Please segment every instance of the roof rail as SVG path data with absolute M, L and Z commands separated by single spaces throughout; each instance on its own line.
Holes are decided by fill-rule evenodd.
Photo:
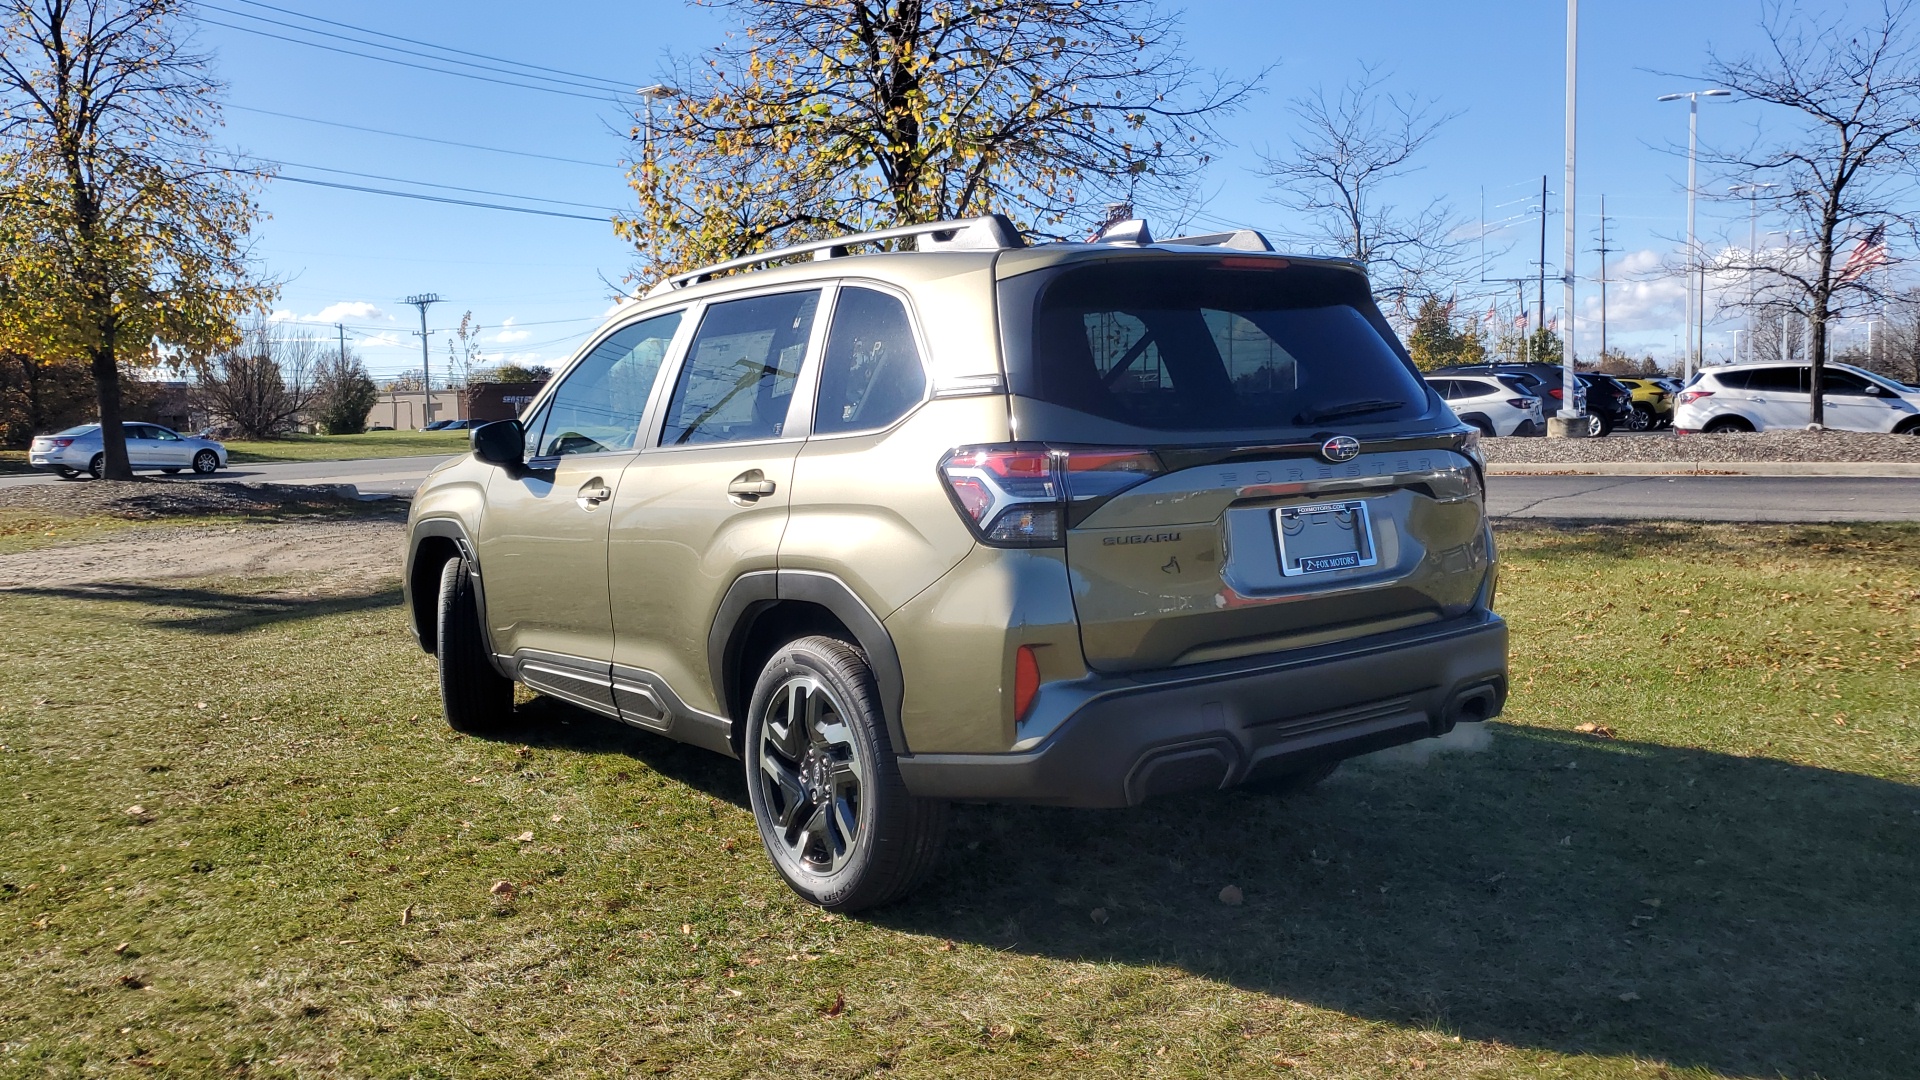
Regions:
M 1196 246 L 1217 246 L 1236 250 L 1270 252 L 1275 250 L 1263 234 L 1253 229 L 1239 229 L 1231 231 L 1181 237 L 1158 241 L 1163 245 Z
M 919 251 L 999 250 L 1027 246 L 1018 228 L 1004 215 L 991 214 L 975 218 L 951 220 L 903 226 L 796 244 L 736 258 L 669 277 L 649 291 L 649 295 L 704 282 L 721 273 L 769 263 L 809 253 L 817 260 L 844 257 L 851 246 L 913 237 Z

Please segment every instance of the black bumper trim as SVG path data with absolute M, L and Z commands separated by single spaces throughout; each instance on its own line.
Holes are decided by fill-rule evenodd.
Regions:
M 1041 746 L 1024 752 L 997 754 L 918 754 L 899 758 L 900 771 L 911 793 L 920 797 L 1019 802 L 1085 807 L 1121 807 L 1175 791 L 1233 786 L 1253 775 L 1280 773 L 1445 733 L 1458 722 L 1489 719 L 1503 708 L 1507 689 L 1507 627 L 1497 615 L 1481 611 L 1454 621 L 1302 653 L 1278 662 L 1271 655 L 1146 678 L 1116 679 L 1100 687 Z

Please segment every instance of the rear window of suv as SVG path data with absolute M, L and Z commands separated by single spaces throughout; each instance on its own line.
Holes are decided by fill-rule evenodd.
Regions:
M 1065 269 L 1045 283 L 1032 309 L 1030 371 L 1013 373 L 1016 391 L 1068 408 L 1144 428 L 1163 430 L 1229 430 L 1377 422 L 1419 417 L 1428 411 L 1427 389 L 1398 351 L 1360 276 L 1337 268 L 1288 266 L 1278 260 L 1247 259 L 1242 267 L 1215 261 L 1138 259 Z

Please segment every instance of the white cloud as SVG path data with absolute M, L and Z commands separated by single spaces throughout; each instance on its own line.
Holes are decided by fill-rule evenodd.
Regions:
M 532 336 L 531 331 L 520 329 L 513 329 L 514 319 L 509 317 L 502 324 L 499 330 L 493 337 L 494 342 L 504 345 L 523 341 Z
M 269 316 L 271 322 L 324 323 L 380 321 L 392 321 L 392 317 L 373 303 L 364 301 L 340 301 L 311 314 L 301 314 L 286 310 L 277 310 Z
M 407 343 L 394 332 L 382 332 L 375 334 L 360 334 L 352 339 L 352 346 L 359 349 L 376 348 L 397 348 Z

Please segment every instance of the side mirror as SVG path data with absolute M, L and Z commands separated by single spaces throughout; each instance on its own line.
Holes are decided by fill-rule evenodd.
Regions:
M 471 429 L 470 440 L 474 456 L 484 462 L 504 468 L 511 472 L 523 469 L 525 460 L 525 432 L 517 418 L 488 423 Z

